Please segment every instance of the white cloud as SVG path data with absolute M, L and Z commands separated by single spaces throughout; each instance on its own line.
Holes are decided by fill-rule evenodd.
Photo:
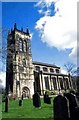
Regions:
M 2 85 L 5 87 L 6 76 L 6 72 L 0 72 L 0 80 L 2 81 Z
M 59 50 L 61 50 L 72 49 L 71 54 L 70 52 L 69 56 L 74 57 L 74 56 L 77 57 L 76 54 L 77 56 L 77 1 L 79 0 L 40 0 L 42 1 L 38 2 L 37 6 L 40 5 L 41 5 L 41 8 L 40 12 L 41 10 L 40 14 L 41 12 L 42 14 L 42 7 L 43 9 L 44 10 L 44 6 L 45 7 L 49 8 L 45 11 L 43 11 L 43 12 L 44 12 L 50 11 L 50 7 L 48 6 L 51 6 L 52 2 L 55 2 L 55 14 L 54 16 L 50 15 L 50 12 L 46 13 L 48 14 L 44 14 L 44 16 L 37 21 L 36 24 L 35 28 L 39 30 L 41 36 L 41 40 L 46 43 L 51 47 L 55 47 Z
M 67 74 L 67 71 L 65 69 L 61 68 L 61 73 L 63 74 Z
M 51 6 L 52 2 L 57 2 L 59 0 L 39 0 L 39 2 L 35 5 L 37 6 L 41 6 L 43 9 L 44 6 L 49 7 Z

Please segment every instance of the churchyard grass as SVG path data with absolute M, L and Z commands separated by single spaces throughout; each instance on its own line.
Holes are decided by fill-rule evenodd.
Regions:
M 33 106 L 33 102 L 32 99 L 24 99 L 23 102 L 23 106 L 19 106 L 19 101 L 17 100 L 10 100 L 9 103 L 9 108 L 8 113 L 5 113 L 4 111 L 5 105 L 3 102 L 2 109 L 2 118 L 51 118 L 49 119 L 53 118 L 53 100 L 54 98 L 51 99 L 51 104 L 45 104 L 42 98 L 41 101 L 41 109 L 38 109 Z
M 2 117 L 2 104 L 0 102 L 0 120 Z

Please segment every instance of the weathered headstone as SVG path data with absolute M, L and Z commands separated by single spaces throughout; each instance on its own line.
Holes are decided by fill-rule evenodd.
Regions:
M 21 99 L 23 100 L 23 95 L 22 93 Z
M 33 96 L 33 104 L 35 107 L 36 108 L 40 108 L 41 107 L 41 103 L 40 96 L 38 92 L 36 92 Z
M 51 104 L 51 99 L 48 95 L 47 92 L 45 92 L 44 97 L 44 103 Z
M 79 117 L 77 113 L 78 109 L 77 99 L 75 95 L 71 93 L 68 93 L 64 94 L 67 99 L 69 100 L 69 104 L 70 116 L 70 120 L 79 120 Z
M 8 112 L 8 106 L 9 98 L 7 94 L 5 97 L 5 112 Z
M 54 102 L 53 100 L 54 104 L 54 120 L 69 120 L 69 113 L 68 106 L 68 102 L 67 98 L 61 95 L 57 95 L 59 96 L 55 97 Z
M 23 104 L 22 100 L 20 98 L 19 102 L 19 106 L 22 106 Z

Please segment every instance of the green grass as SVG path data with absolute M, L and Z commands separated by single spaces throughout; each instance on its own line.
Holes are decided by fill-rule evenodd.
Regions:
M 2 104 L 0 102 L 0 120 L 1 120 L 2 116 Z
M 38 109 L 33 106 L 33 102 L 32 99 L 24 99 L 23 102 L 23 106 L 20 107 L 18 104 L 18 100 L 17 100 L 13 101 L 15 100 L 9 101 L 9 109 L 8 113 L 5 113 L 4 111 L 5 105 L 3 102 L 2 109 L 3 112 L 2 113 L 2 118 L 53 118 L 53 97 L 51 100 L 51 104 L 45 104 L 42 98 L 41 101 L 41 109 Z

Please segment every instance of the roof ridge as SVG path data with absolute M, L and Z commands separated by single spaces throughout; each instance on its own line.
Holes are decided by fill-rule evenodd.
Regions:
M 33 61 L 31 62 L 34 63 L 44 65 L 56 67 L 60 68 L 60 67 L 53 64 L 43 62 Z

